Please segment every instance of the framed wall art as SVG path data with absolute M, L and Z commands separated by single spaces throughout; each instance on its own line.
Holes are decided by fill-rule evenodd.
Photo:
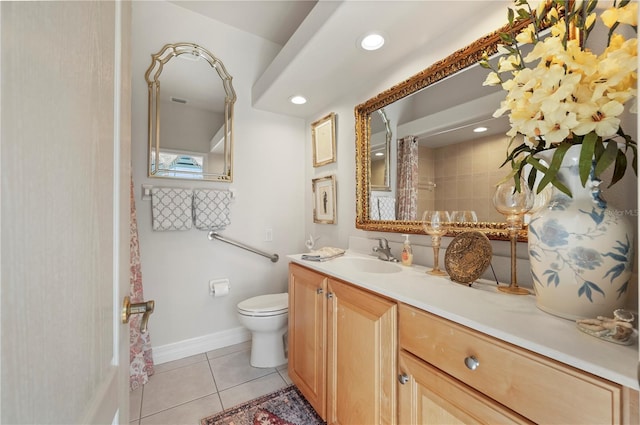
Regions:
M 313 219 L 315 223 L 330 224 L 336 224 L 336 182 L 335 175 L 318 178 L 312 180 L 314 204 L 313 213 Z
M 332 163 L 336 161 L 336 144 L 335 129 L 336 113 L 330 113 L 330 114 L 316 121 L 311 124 L 312 132 L 313 160 L 313 166 L 318 167 L 327 164 Z

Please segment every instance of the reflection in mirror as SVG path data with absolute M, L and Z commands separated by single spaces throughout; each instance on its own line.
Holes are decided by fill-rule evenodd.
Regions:
M 370 161 L 371 191 L 390 191 L 390 150 L 392 135 L 389 121 L 383 108 L 378 110 L 371 115 L 370 126 Z
M 491 199 L 496 183 L 507 174 L 509 170 L 500 168 L 508 145 L 508 118 L 493 119 L 492 115 L 504 97 L 500 88 L 482 86 L 488 72 L 477 64 L 485 51 L 489 56 L 496 53 L 500 33 L 508 30 L 506 26 L 488 35 L 355 108 L 356 121 L 357 229 L 403 233 L 423 233 L 419 219 L 424 210 L 472 210 L 478 215 L 478 222 L 453 223 L 447 235 L 453 236 L 470 228 L 481 231 L 493 239 L 508 239 L 503 219 L 492 206 Z M 385 111 L 394 141 L 391 145 L 389 192 L 381 192 L 374 185 L 371 151 L 375 132 L 373 125 L 379 110 Z M 393 205 L 393 213 L 381 215 L 380 202 Z M 412 140 L 417 146 L 413 153 L 395 146 L 403 145 Z M 408 177 L 401 167 L 409 163 L 415 164 L 413 174 Z M 473 129 L 481 126 L 489 129 L 483 133 L 474 133 Z M 526 240 L 526 228 L 519 233 L 519 240 Z M 404 205 L 407 198 L 411 198 L 412 206 Z M 527 23 L 518 24 L 517 31 Z
M 227 72 L 222 62 L 204 48 L 192 43 L 166 44 L 158 53 L 152 55 L 152 62 L 145 75 L 149 90 L 149 146 L 148 173 L 150 177 L 191 179 L 232 182 L 233 110 L 236 97 L 232 84 L 232 78 Z

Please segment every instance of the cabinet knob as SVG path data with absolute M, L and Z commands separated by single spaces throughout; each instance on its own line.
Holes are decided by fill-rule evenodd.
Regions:
M 467 368 L 471 370 L 476 370 L 479 366 L 479 360 L 474 356 L 469 356 L 464 359 L 464 362 Z
M 323 289 L 321 288 L 317 288 L 316 292 L 317 294 L 321 294 L 323 293 Z
M 334 294 L 329 292 L 329 293 L 326 294 L 326 297 L 329 299 L 333 298 Z
M 401 384 L 403 385 L 409 382 L 409 377 L 406 373 L 402 373 L 398 375 L 398 379 L 400 383 Z

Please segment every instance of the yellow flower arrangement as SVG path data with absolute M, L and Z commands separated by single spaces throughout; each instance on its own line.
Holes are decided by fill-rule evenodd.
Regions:
M 603 11 L 600 16 L 602 23 L 609 29 L 606 48 L 599 56 L 586 47 L 587 40 L 597 21 L 597 0 L 543 0 L 535 10 L 524 0 L 514 0 L 515 8 L 509 8 L 508 19 L 512 28 L 516 20 L 527 20 L 531 23 L 517 34 L 509 33 L 501 34 L 500 58 L 494 66 L 486 55 L 480 64 L 491 70 L 483 85 L 500 86 L 508 93 L 493 117 L 498 117 L 508 112 L 511 126 L 507 135 L 512 137 L 504 164 L 511 163 L 512 170 L 507 179 L 513 177 L 519 188 L 520 178 L 524 177 L 532 189 L 538 173 L 544 174 L 537 187 L 538 192 L 550 183 L 571 197 L 571 191 L 556 178 L 564 155 L 571 145 L 582 144 L 579 168 L 582 185 L 586 184 L 591 171 L 597 179 L 603 171 L 614 165 L 610 187 L 622 178 L 628 166 L 626 154 L 630 148 L 633 153 L 632 167 L 637 176 L 637 143 L 622 131 L 620 117 L 629 101 L 635 105 L 637 90 L 637 37 L 627 39 L 616 31 L 620 24 L 628 25 L 637 33 L 638 3 L 624 0 Z M 556 148 L 551 164 L 547 166 L 536 158 L 535 153 Z M 527 176 L 523 176 L 527 163 L 532 167 Z M 533 45 L 529 54 L 523 53 L 526 45 Z

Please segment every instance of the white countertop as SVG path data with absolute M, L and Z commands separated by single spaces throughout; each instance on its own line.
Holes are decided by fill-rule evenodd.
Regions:
M 539 310 L 536 306 L 534 295 L 522 296 L 505 294 L 497 290 L 495 282 L 484 281 L 476 282 L 471 287 L 453 282 L 447 277 L 436 277 L 425 273 L 427 268 L 420 266 L 407 267 L 397 264 L 402 270 L 396 273 L 371 273 L 356 271 L 344 266 L 343 259 L 349 257 L 376 258 L 347 250 L 345 256 L 324 262 L 301 260 L 301 254 L 289 255 L 291 261 L 358 286 L 437 315 L 486 334 L 564 363 L 603 378 L 634 389 L 640 389 L 637 375 L 639 358 L 637 336 L 633 345 L 625 346 L 601 340 L 579 331 L 573 321 L 559 318 Z

